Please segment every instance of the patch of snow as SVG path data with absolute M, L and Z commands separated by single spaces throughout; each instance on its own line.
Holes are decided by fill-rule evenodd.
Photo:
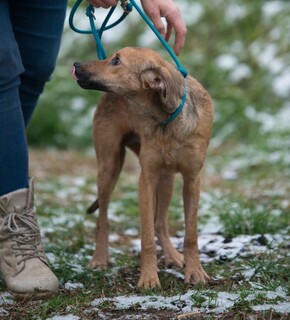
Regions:
M 120 240 L 120 236 L 116 233 L 111 233 L 113 234 L 109 234 L 109 242 L 118 242 Z
M 68 315 L 58 315 L 54 316 L 51 318 L 46 318 L 46 320 L 77 320 L 81 319 L 80 317 L 70 314 Z
M 0 316 L 8 316 L 9 314 L 9 312 L 4 309 L 5 308 L 0 307 Z
M 78 97 L 74 97 L 71 101 L 71 109 L 74 111 L 80 111 L 84 110 L 86 105 L 86 101 L 84 97 L 80 96 L 76 96 Z
M 285 61 L 281 58 L 277 57 L 278 51 L 279 50 L 276 44 L 274 43 L 266 43 L 268 44 L 257 42 L 253 42 L 250 46 L 249 48 L 253 56 L 257 57 L 257 63 L 262 67 L 268 69 L 271 73 L 276 75 L 278 73 L 282 71 L 285 67 Z
M 173 269 L 167 268 L 169 269 L 165 269 L 164 272 L 166 272 L 166 273 L 174 275 L 177 279 L 181 279 L 184 280 L 184 274 L 174 269 Z
M 290 129 L 290 103 L 286 103 L 276 114 L 269 114 L 265 112 L 260 112 L 256 111 L 253 107 L 249 106 L 245 109 L 245 114 L 248 118 L 252 120 L 253 119 L 261 124 L 261 132 L 263 133 L 274 132 L 278 132 L 289 131 Z M 290 79 L 290 71 L 289 73 L 289 81 Z M 289 93 L 290 91 L 290 86 L 289 88 Z
M 241 273 L 246 281 L 249 281 L 252 277 L 253 276 L 255 275 L 255 269 L 247 267 L 246 269 L 241 272 Z
M 9 312 L 2 307 L 1 305 L 9 305 L 13 304 L 12 295 L 10 293 L 6 292 L 1 292 L 0 295 L 0 318 L 9 316 Z
M 68 281 L 68 282 L 64 284 L 65 289 L 69 290 L 69 291 L 81 288 L 82 288 L 85 286 L 81 283 L 73 283 L 70 281 Z
M 248 65 L 244 64 L 238 64 L 231 72 L 229 76 L 231 81 L 234 83 L 235 83 L 241 80 L 246 78 L 250 78 L 252 75 L 252 71 L 250 67 Z
M 180 1 L 175 1 L 177 5 L 181 11 L 182 12 L 182 16 L 187 26 L 188 25 L 192 25 L 197 23 L 200 19 L 204 13 L 204 8 L 200 3 L 196 2 L 191 2 L 179 0 Z
M 201 225 L 199 234 L 201 235 L 204 234 L 216 234 L 222 231 L 223 227 L 218 216 L 216 215 L 211 215 L 210 217 L 204 225 Z
M 185 293 L 186 294 L 168 297 L 158 296 L 138 296 L 134 295 L 130 296 L 121 296 L 113 298 L 102 298 L 96 299 L 92 302 L 92 306 L 96 306 L 97 307 L 103 303 L 108 301 L 114 304 L 115 309 L 121 310 L 125 310 L 130 308 L 133 306 L 137 306 L 142 310 L 150 309 L 165 310 L 163 309 L 175 310 L 179 312 L 185 313 L 202 311 L 206 312 L 207 311 L 217 313 L 221 313 L 233 306 L 235 301 L 240 295 L 226 292 L 218 292 L 215 298 L 210 297 L 206 292 L 201 295 L 206 299 L 202 304 L 202 307 L 198 308 L 195 305 L 194 296 L 198 295 L 199 296 L 202 294 L 198 291 L 190 290 Z M 213 309 L 212 306 L 217 306 Z
M 236 300 L 237 300 L 239 296 L 240 295 L 226 292 L 219 292 L 217 297 L 216 304 L 218 307 L 215 308 L 210 310 L 210 312 L 218 313 L 222 313 L 233 306 Z
M 50 263 L 53 264 L 55 263 L 57 258 L 56 257 L 54 253 L 50 252 L 47 252 L 45 253 Z
M 266 297 L 269 299 L 274 299 L 278 297 L 287 298 L 287 291 L 282 287 L 280 286 L 276 288 L 276 291 L 270 291 L 266 292 Z
M 226 167 L 222 170 L 221 174 L 223 178 L 223 179 L 228 180 L 237 180 L 239 177 L 239 175 L 237 171 L 232 168 L 228 167 Z
M 125 230 L 124 233 L 126 236 L 135 237 L 139 235 L 139 230 L 136 228 L 129 228 Z
M 262 6 L 262 12 L 265 17 L 271 17 L 278 14 L 282 11 L 285 10 L 285 2 L 277 0 L 272 0 L 274 1 L 266 1 Z
M 236 67 L 238 64 L 239 63 L 237 58 L 235 55 L 231 54 L 223 54 L 219 56 L 215 59 L 215 61 L 216 65 L 221 69 L 226 70 L 230 70 Z
M 13 299 L 12 301 L 13 296 L 8 292 L 4 292 L 0 293 L 0 307 L 3 304 L 11 304 L 13 303 Z
M 247 14 L 247 12 L 246 7 L 236 3 L 229 3 L 229 4 L 225 13 L 225 18 L 229 21 L 231 22 L 234 21 L 244 18 Z
M 266 245 L 262 245 L 259 241 L 260 235 L 240 235 L 231 239 L 226 239 L 224 236 L 215 234 L 199 234 L 198 241 L 201 261 L 205 263 L 213 261 L 218 261 L 231 260 L 240 257 L 245 257 L 266 252 L 268 250 Z M 290 240 L 290 236 L 274 235 L 266 234 L 265 236 L 267 243 L 271 243 L 271 247 L 274 248 L 286 240 Z M 171 241 L 176 248 L 181 252 L 183 251 L 183 238 L 171 237 Z M 131 251 L 139 253 L 141 252 L 141 243 L 140 239 L 133 239 L 131 243 Z M 157 251 L 161 251 L 161 247 L 157 246 Z
M 233 307 L 235 303 L 240 297 L 240 293 L 218 292 L 206 291 L 202 292 L 194 290 L 188 290 L 185 294 L 168 297 L 158 296 L 139 296 L 135 295 L 127 296 L 120 296 L 112 298 L 99 298 L 92 301 L 92 306 L 97 307 L 106 302 L 111 302 L 113 305 L 113 309 L 118 310 L 125 310 L 133 307 L 142 310 L 151 309 L 162 310 L 166 309 L 173 310 L 183 314 L 193 312 L 206 312 L 219 314 L 224 312 Z M 286 300 L 286 301 L 275 304 L 270 304 L 255 306 L 253 306 L 253 310 L 258 311 L 262 311 L 272 309 L 280 313 L 288 313 L 289 311 L 290 304 L 287 300 L 286 292 L 282 287 L 278 287 L 275 292 L 256 291 L 255 289 L 248 295 L 247 300 L 251 301 L 255 299 L 257 295 L 263 294 L 269 299 L 273 299 L 280 297 Z M 199 307 L 196 306 L 195 299 L 196 297 L 204 300 Z
M 246 300 L 249 301 L 254 301 L 257 297 L 257 295 L 262 296 L 269 300 L 274 300 L 277 298 L 286 299 L 287 301 L 287 293 L 285 289 L 280 286 L 277 289 L 276 287 L 276 291 L 269 291 L 261 290 L 261 288 L 250 294 L 246 297 Z M 257 287 L 256 288 L 257 290 Z
M 279 303 L 271 304 L 267 304 L 252 306 L 252 309 L 257 312 L 263 311 L 272 310 L 278 313 L 288 314 L 289 316 L 290 312 L 290 302 L 277 302 Z
M 290 68 L 288 67 L 283 70 L 280 75 L 276 76 L 274 80 L 273 81 L 273 89 L 277 95 L 278 94 L 280 96 L 285 98 L 289 96 L 290 94 Z

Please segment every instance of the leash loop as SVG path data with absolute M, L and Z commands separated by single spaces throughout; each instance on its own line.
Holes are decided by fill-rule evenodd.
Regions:
M 107 15 L 99 29 L 96 28 L 95 23 L 96 18 L 94 12 L 95 14 L 95 9 L 90 3 L 86 9 L 86 15 L 89 19 L 90 25 L 91 30 L 82 30 L 76 27 L 74 23 L 74 17 L 77 10 L 83 0 L 77 0 L 71 10 L 69 18 L 69 25 L 72 30 L 78 33 L 83 34 L 91 34 L 94 36 L 96 44 L 98 57 L 101 61 L 102 60 L 106 59 L 106 55 L 105 50 L 102 44 L 101 40 L 103 32 L 110 29 L 114 27 L 124 20 L 127 16 L 132 10 L 133 6 L 128 1 L 122 6 L 124 11 L 120 18 L 111 24 L 107 26 L 107 24 L 113 13 L 116 7 L 111 7 Z

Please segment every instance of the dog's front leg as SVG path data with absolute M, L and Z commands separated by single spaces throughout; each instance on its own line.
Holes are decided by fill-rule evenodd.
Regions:
M 183 196 L 184 203 L 185 223 L 184 253 L 185 271 L 185 283 L 195 284 L 202 283 L 206 283 L 209 278 L 208 276 L 201 266 L 198 249 L 198 238 L 197 217 L 197 213 L 200 191 L 200 180 L 199 176 L 197 177 L 184 177 Z
M 152 288 L 156 286 L 160 286 L 160 284 L 157 272 L 158 272 L 157 264 L 156 249 L 154 237 L 154 212 L 156 201 L 156 189 L 158 177 L 148 173 L 142 168 L 139 184 L 139 202 L 141 217 L 141 275 L 138 283 L 138 287 Z
M 159 241 L 162 247 L 165 259 L 165 263 L 167 266 L 172 265 L 183 268 L 183 255 L 176 250 L 170 241 L 170 237 L 167 218 L 168 214 L 168 209 L 172 195 L 174 177 L 172 173 L 161 174 L 157 187 L 156 198 L 156 206 L 155 227 L 155 231 Z

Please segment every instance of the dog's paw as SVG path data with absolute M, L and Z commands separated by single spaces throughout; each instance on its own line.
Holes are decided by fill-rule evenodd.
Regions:
M 193 285 L 200 284 L 206 284 L 210 278 L 207 274 L 202 267 L 203 266 L 197 266 L 199 267 L 195 267 L 188 270 L 187 268 L 185 271 L 185 278 L 184 282 L 187 284 L 195 284 Z
M 108 265 L 108 261 L 106 259 L 102 260 L 97 260 L 93 259 L 88 263 L 87 268 L 91 269 L 106 268 Z
M 180 267 L 178 268 L 183 268 L 184 264 L 184 256 L 176 250 L 175 251 L 170 253 L 169 255 L 165 255 L 165 265 L 170 267 L 171 266 Z
M 145 288 L 149 288 L 160 287 L 160 283 L 159 278 L 157 274 L 157 273 L 142 272 L 140 278 L 138 282 L 138 287 L 141 288 L 141 287 Z
M 104 268 L 108 266 L 109 264 L 110 257 L 107 250 L 106 251 L 106 247 L 100 247 L 104 250 L 95 249 L 97 250 L 95 250 L 90 262 L 88 263 L 87 268 L 91 269 Z

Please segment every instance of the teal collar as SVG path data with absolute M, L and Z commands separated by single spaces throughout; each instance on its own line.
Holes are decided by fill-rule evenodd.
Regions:
M 173 121 L 181 112 L 185 104 L 186 100 L 186 85 L 184 80 L 184 91 L 181 103 L 180 104 L 174 112 L 170 114 L 169 118 L 167 120 L 159 122 L 159 125 L 162 127 L 166 127 L 166 125 Z

